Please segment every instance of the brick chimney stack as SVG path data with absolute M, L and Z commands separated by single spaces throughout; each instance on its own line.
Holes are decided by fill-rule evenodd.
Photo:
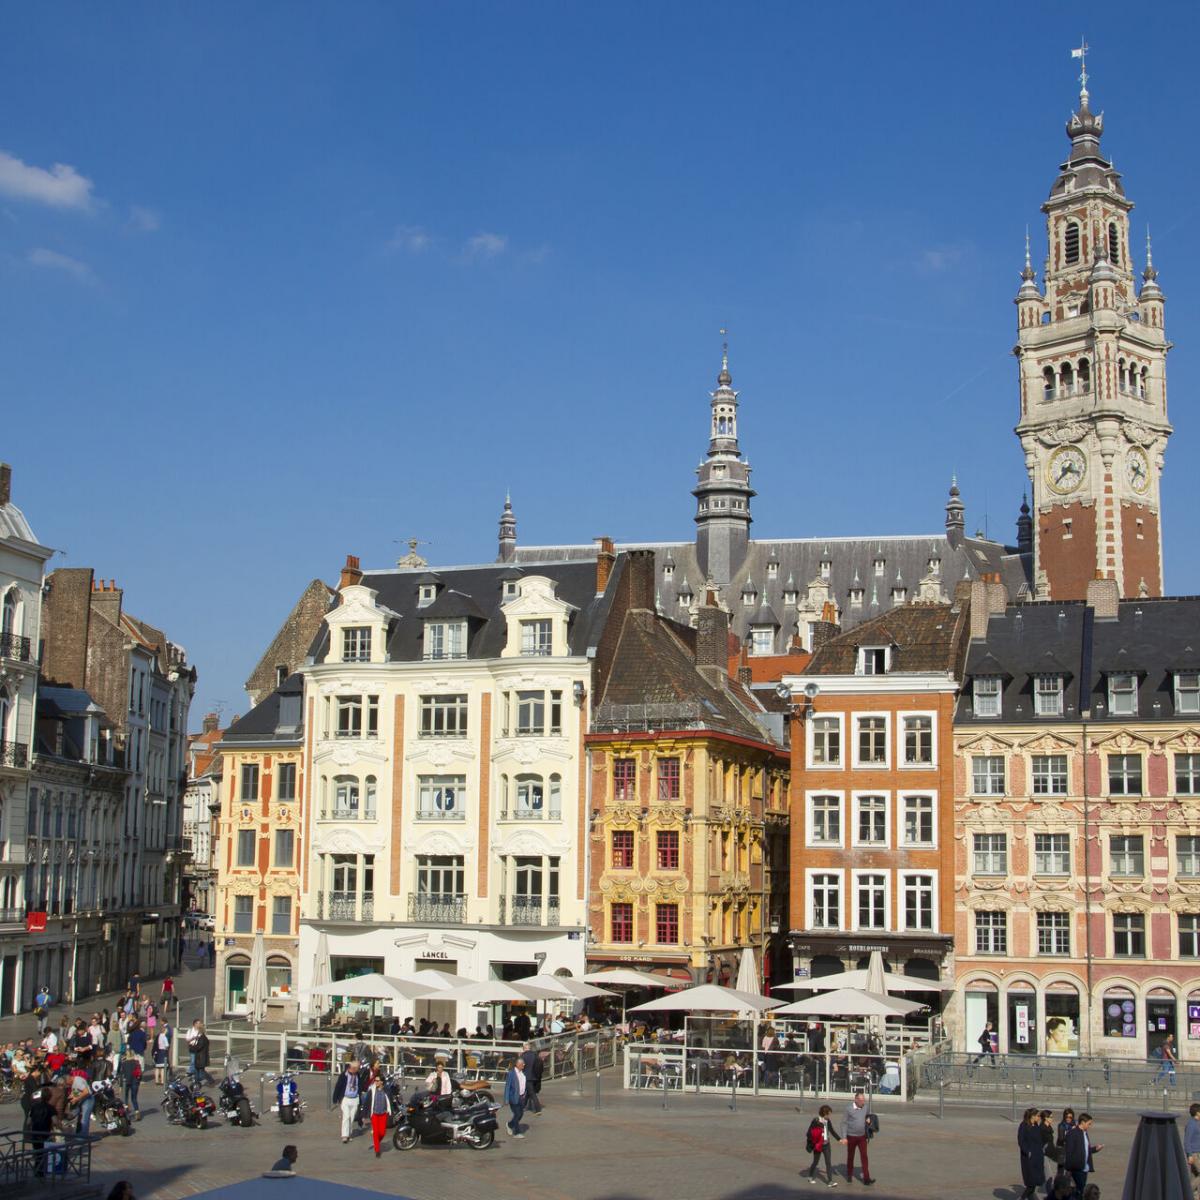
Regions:
M 697 610 L 696 628 L 697 632 L 695 658 L 696 666 L 710 683 L 719 687 L 728 676 L 729 634 L 729 618 L 727 613 L 718 606 L 715 592 L 709 588 L 705 593 L 704 600 Z
M 1001 580 L 1000 575 L 988 573 L 970 582 L 970 638 L 976 640 L 986 638 L 990 616 L 1004 614 L 1008 601 L 1007 591 Z
M 606 536 L 602 536 L 594 539 L 597 546 L 596 575 L 596 587 L 595 592 L 597 596 L 604 594 L 615 562 L 615 548 L 612 539 Z
M 0 505 L 8 504 L 11 500 L 11 483 L 12 469 L 9 463 L 4 462 L 0 462 Z
M 1104 577 L 1101 571 L 1097 571 L 1096 577 L 1088 582 L 1086 594 L 1086 603 L 1093 609 L 1096 620 L 1117 620 L 1119 611 L 1119 591 L 1116 579 Z
M 652 613 L 656 611 L 655 598 L 655 559 L 654 552 L 650 550 L 638 550 L 627 553 L 626 569 L 629 575 L 629 607 L 631 611 L 640 610 Z
M 363 577 L 363 573 L 360 568 L 360 560 L 358 556 L 347 554 L 345 564 L 341 572 L 338 586 L 338 590 L 361 583 Z
M 216 713 L 206 713 L 203 719 L 202 726 L 202 732 L 206 734 L 217 731 L 219 727 L 219 715 Z

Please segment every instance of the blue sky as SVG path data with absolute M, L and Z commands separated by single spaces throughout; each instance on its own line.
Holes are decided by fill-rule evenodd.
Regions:
M 186 646 L 201 674 L 194 710 L 246 711 L 241 684 L 303 586 L 316 575 L 333 582 L 346 553 L 389 566 L 412 535 L 434 563 L 490 560 L 505 487 L 511 488 L 523 542 L 691 537 L 693 471 L 705 448 L 708 397 L 727 325 L 760 537 L 917 532 L 940 529 L 949 474 L 957 469 L 971 525 L 1010 539 L 1024 481 L 1018 444 L 1014 306 L 1026 223 L 1042 256 L 1041 205 L 1068 144 L 1062 127 L 1078 96 L 1069 48 L 1088 35 L 1093 104 L 1106 112 L 1105 147 L 1125 175 L 1138 242 L 1149 220 L 1175 349 L 1169 367 L 1174 434 L 1164 484 L 1167 588 L 1200 593 L 1197 362 L 1200 354 L 1194 52 L 1200 10 L 1193 4 L 818 5 L 353 3 L 57 4 L 10 6 L 0 65 L 0 322 L 1 456 L 14 464 L 16 499 L 60 565 L 89 565 L 125 587 L 127 606 Z

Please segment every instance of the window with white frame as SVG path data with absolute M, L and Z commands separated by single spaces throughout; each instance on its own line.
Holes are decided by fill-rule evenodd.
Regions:
M 1139 877 L 1144 876 L 1144 843 L 1142 835 L 1112 835 L 1110 839 L 1110 873 L 1116 876 Z
M 1007 913 L 1003 911 L 989 910 L 975 911 L 975 949 L 977 954 L 1007 954 Z
M 857 716 L 856 724 L 857 766 L 886 766 L 888 759 L 887 728 L 887 718 L 883 716 Z
M 828 559 L 822 559 L 819 565 L 820 578 L 823 580 L 829 580 L 831 576 L 832 561 Z
M 1070 875 L 1070 835 L 1066 833 L 1034 833 L 1034 875 Z
M 357 819 L 360 814 L 360 792 L 358 779 L 350 776 L 339 776 L 334 779 L 334 801 L 333 818 L 338 819 Z
M 842 761 L 841 718 L 836 716 L 811 717 L 811 750 L 810 763 L 815 766 L 840 766 Z
M 810 796 L 809 803 L 809 845 L 842 845 L 842 797 L 836 794 L 818 794 Z
M 377 696 L 351 695 L 353 696 L 337 696 L 336 701 L 336 737 L 343 738 L 375 737 L 378 733 L 378 714 L 379 700 Z
M 854 802 L 856 812 L 855 825 L 855 844 L 867 846 L 885 846 L 888 842 L 888 811 L 887 796 L 878 794 L 855 794 Z
M 1116 673 L 1108 675 L 1108 700 L 1110 716 L 1135 715 L 1137 710 L 1137 696 L 1138 692 L 1136 675 L 1129 673 Z
M 1178 932 L 1179 958 L 1200 958 L 1200 913 L 1179 913 L 1178 918 Z
M 973 840 L 973 873 L 979 875 L 1006 875 L 1008 870 L 1007 855 L 1007 836 L 1003 833 L 975 833 Z
M 976 795 L 1003 795 L 1005 791 L 1005 761 L 1003 755 L 974 755 L 972 759 L 972 793 Z
M 1177 835 L 1176 843 L 1177 874 L 1182 877 L 1187 877 L 1191 878 L 1200 877 L 1200 837 L 1192 835 Z
M 423 775 L 418 777 L 418 802 L 417 817 L 421 820 L 465 820 L 466 778 L 462 775 Z
M 751 628 L 751 653 L 756 656 L 764 656 L 773 654 L 775 633 L 774 628 L 770 626 L 756 626 Z
M 241 867 L 251 867 L 256 864 L 257 856 L 257 840 L 255 831 L 251 829 L 243 829 L 238 831 L 237 838 L 237 849 L 236 866 Z
M 424 652 L 423 657 L 427 660 L 442 660 L 463 658 L 466 654 L 466 641 L 467 625 L 465 620 L 440 622 L 426 620 L 424 632 Z
M 975 676 L 972 685 L 972 698 L 973 712 L 976 717 L 999 717 L 1001 713 L 1002 679 L 998 676 Z
M 1192 671 L 1175 672 L 1175 711 L 1179 714 L 1200 714 L 1200 672 Z
M 1063 754 L 1031 755 L 1031 768 L 1032 790 L 1033 795 L 1068 794 L 1068 773 L 1067 756 Z
M 468 703 L 466 694 L 437 694 L 420 696 L 420 735 L 426 737 L 466 737 L 468 730 Z
M 888 925 L 887 915 L 887 875 L 883 873 L 859 873 L 855 875 L 855 899 L 856 929 L 886 929 Z
M 432 604 L 437 594 L 437 585 L 430 583 L 420 585 L 418 596 L 418 607 L 425 607 Z
M 908 766 L 923 766 L 932 765 L 934 761 L 933 738 L 933 716 L 924 714 L 915 714 L 902 717 L 904 756 L 904 764 Z
M 926 794 L 911 794 L 901 797 L 902 813 L 903 845 L 911 847 L 922 846 L 932 846 L 934 842 L 934 796 Z
M 292 899 L 290 895 L 278 895 L 273 898 L 272 913 L 272 926 L 271 931 L 273 935 L 286 935 L 291 933 L 292 927 Z
M 1122 957 L 1141 958 L 1145 957 L 1145 916 L 1141 913 L 1114 913 L 1113 920 L 1114 957 Z
M 1108 782 L 1110 795 L 1142 795 L 1142 760 L 1140 754 L 1109 754 L 1108 759 Z
M 252 932 L 254 909 L 253 896 L 234 896 L 234 932 L 240 934 L 248 934 Z
M 371 637 L 372 629 L 368 626 L 343 627 L 342 634 L 342 661 L 347 662 L 369 662 L 371 657 Z
M 521 655 L 548 656 L 552 654 L 552 621 L 547 619 L 520 621 L 521 645 Z
M 902 877 L 903 905 L 905 928 L 909 930 L 932 930 L 934 926 L 935 893 L 936 889 L 934 875 L 925 873 L 904 873 Z
M 1069 956 L 1071 952 L 1070 923 L 1070 914 L 1058 911 L 1044 911 L 1036 913 L 1037 954 L 1047 956 Z
M 811 927 L 819 929 L 839 929 L 841 925 L 841 900 L 842 878 L 840 873 L 824 873 L 818 872 L 810 876 L 810 901 Z
M 886 673 L 888 669 L 888 647 L 860 647 L 858 653 L 858 675 L 880 675 Z
M 1037 674 L 1034 681 L 1034 714 L 1041 717 L 1061 716 L 1063 712 L 1064 679 L 1060 674 Z
M 1175 792 L 1180 795 L 1195 795 L 1200 794 L 1200 754 L 1178 754 L 1174 755 L 1175 779 Z

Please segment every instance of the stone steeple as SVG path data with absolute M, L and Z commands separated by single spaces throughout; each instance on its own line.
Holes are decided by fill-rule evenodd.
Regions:
M 723 350 L 721 369 L 717 378 L 717 389 L 711 393 L 710 437 L 707 456 L 697 469 L 698 483 L 692 492 L 696 498 L 697 558 L 706 578 L 719 586 L 727 585 L 744 561 L 749 541 L 750 501 L 755 494 L 750 485 L 750 465 L 741 457 L 737 431 L 738 393 L 733 389 L 726 344 Z
M 515 556 L 517 543 L 517 528 L 510 495 L 506 493 L 504 505 L 499 522 L 498 557 L 497 562 L 511 562 Z

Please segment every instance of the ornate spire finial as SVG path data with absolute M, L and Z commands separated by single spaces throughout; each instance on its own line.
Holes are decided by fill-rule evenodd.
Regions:
M 1022 273 L 1022 280 L 1032 281 L 1035 277 L 1035 273 L 1031 261 L 1031 252 L 1029 228 L 1027 224 L 1025 234 L 1025 254 L 1024 267 Z
M 1157 272 L 1153 265 L 1152 256 L 1152 246 L 1150 229 L 1147 223 L 1146 238 L 1146 266 L 1142 277 L 1147 281 L 1151 281 L 1157 279 Z
M 732 381 L 728 366 L 728 341 L 723 340 L 722 355 L 722 365 L 718 377 L 718 386 L 730 386 Z M 721 328 L 719 332 L 722 336 L 725 340 L 727 334 L 727 328 Z
M 1079 78 L 1081 107 L 1085 109 L 1088 107 L 1089 95 L 1087 88 L 1088 76 L 1086 69 L 1086 56 L 1089 50 L 1085 38 L 1081 37 L 1080 46 L 1071 50 L 1071 58 L 1081 60 L 1081 72 Z

